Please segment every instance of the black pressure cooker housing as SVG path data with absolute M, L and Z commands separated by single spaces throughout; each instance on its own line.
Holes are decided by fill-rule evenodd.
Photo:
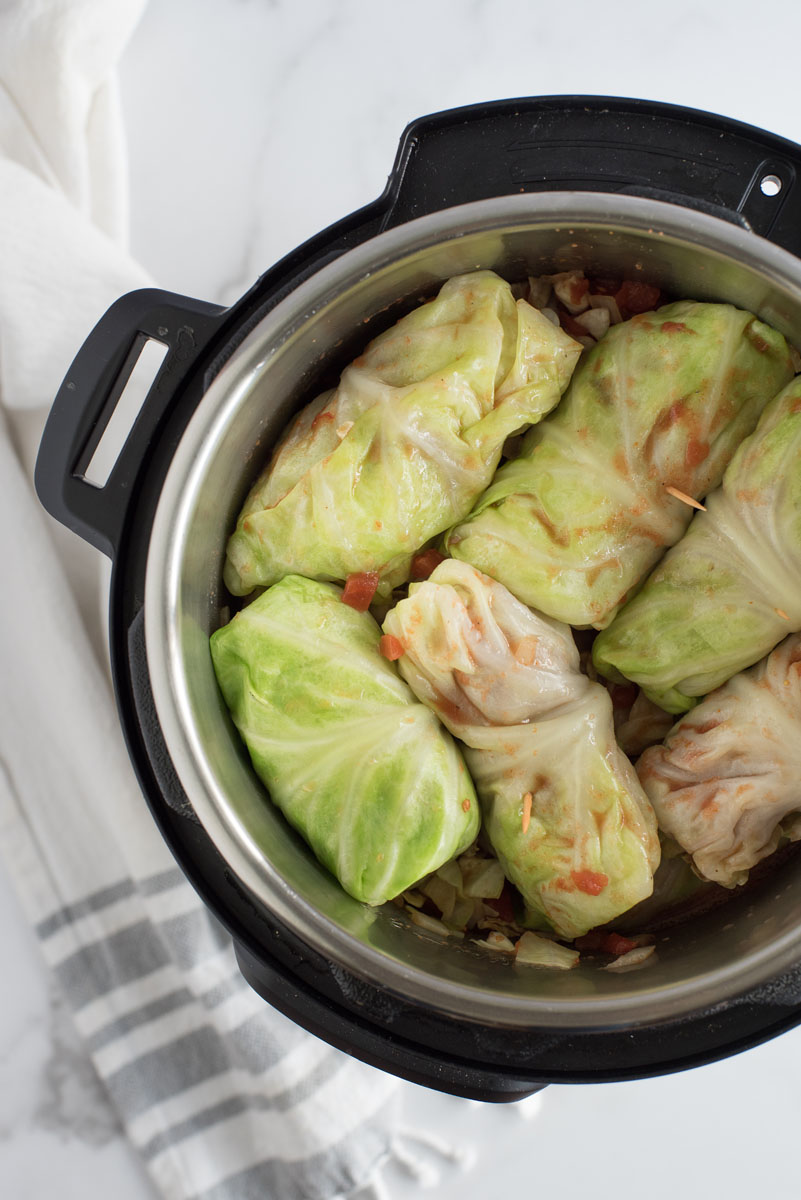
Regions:
M 680 1018 L 588 1031 L 498 1027 L 481 1020 L 460 1020 L 351 973 L 298 938 L 237 879 L 199 822 L 175 772 L 156 713 L 145 651 L 143 604 L 150 532 L 165 476 L 187 424 L 210 384 L 243 340 L 278 302 L 340 255 L 386 230 L 425 215 L 486 198 L 547 191 L 621 193 L 679 204 L 733 222 L 801 257 L 801 202 L 796 176 L 801 170 L 801 147 L 755 128 L 702 112 L 643 101 L 590 97 L 513 99 L 441 113 L 415 121 L 405 130 L 384 195 L 303 244 L 263 275 L 239 302 L 227 309 L 154 290 L 135 292 L 117 301 L 86 340 L 58 393 L 43 439 L 35 478 L 40 498 L 51 514 L 113 559 L 110 611 L 111 660 L 120 718 L 137 776 L 155 821 L 187 877 L 233 937 L 241 970 L 253 989 L 300 1025 L 351 1054 L 397 1075 L 455 1094 L 487 1100 L 515 1099 L 551 1082 L 597 1082 L 637 1078 L 697 1066 L 768 1039 L 801 1021 L 801 966 L 752 991 Z M 104 488 L 89 484 L 83 475 L 146 339 L 164 342 L 169 352 Z M 361 344 L 389 322 L 386 311 L 361 325 Z

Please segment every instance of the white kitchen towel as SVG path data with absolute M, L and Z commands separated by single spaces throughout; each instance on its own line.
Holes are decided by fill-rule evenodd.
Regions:
M 78 346 L 112 299 L 150 281 L 127 254 L 123 141 L 114 81 L 115 64 L 141 12 L 142 0 L 0 0 L 0 562 L 0 852 L 123 1127 L 143 1157 L 158 1191 L 169 1200 L 331 1197 L 358 1189 L 360 1198 L 383 1192 L 377 1170 L 393 1151 L 395 1082 L 303 1032 L 249 991 L 237 970 L 229 938 L 196 898 L 168 853 L 144 805 L 122 744 L 102 655 L 97 653 L 99 556 L 53 523 L 39 507 L 31 485 L 32 457 L 47 408 Z

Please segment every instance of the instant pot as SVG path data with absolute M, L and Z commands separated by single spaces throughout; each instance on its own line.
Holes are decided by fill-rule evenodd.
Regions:
M 386 190 L 379 199 L 314 237 L 265 273 L 242 299 L 228 309 L 155 290 L 133 292 L 114 304 L 86 340 L 59 391 L 44 433 L 35 476 L 40 499 L 53 516 L 111 557 L 110 650 L 120 718 L 144 797 L 183 871 L 232 936 L 242 974 L 265 999 L 311 1032 L 375 1066 L 444 1091 L 486 1100 L 516 1099 L 550 1082 L 612 1081 L 656 1075 L 708 1062 L 774 1036 L 801 1020 L 801 875 L 791 857 L 724 906 L 658 933 L 656 954 L 639 969 L 614 974 L 589 960 L 569 973 L 519 967 L 507 959 L 420 930 L 391 905 L 372 910 L 345 895 L 267 799 L 221 701 L 207 643 L 231 602 L 221 581 L 224 546 L 246 492 L 293 412 L 334 380 L 367 341 L 457 273 L 490 267 L 511 280 L 580 266 L 589 274 L 643 279 L 677 298 L 725 300 L 750 310 L 796 343 L 801 335 L 801 147 L 754 128 L 705 113 L 649 102 L 589 97 L 552 97 L 501 101 L 424 117 L 406 128 Z M 88 481 L 88 466 L 145 341 L 163 342 L 167 354 L 104 486 Z

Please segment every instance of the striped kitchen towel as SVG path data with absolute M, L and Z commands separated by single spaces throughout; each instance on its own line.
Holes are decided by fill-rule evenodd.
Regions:
M 33 456 L 48 405 L 75 351 L 101 313 L 121 293 L 149 282 L 124 249 L 125 194 L 121 132 L 113 69 L 142 8 L 142 0 L 10 0 L 0 8 L 0 563 L 0 853 L 108 1096 L 160 1194 L 173 1200 L 223 1200 L 380 1195 L 378 1169 L 393 1149 L 396 1081 L 341 1054 L 297 1028 L 251 992 L 238 973 L 230 941 L 177 870 L 139 794 L 120 735 L 100 641 L 99 556 L 49 520 L 39 506 L 30 483 Z

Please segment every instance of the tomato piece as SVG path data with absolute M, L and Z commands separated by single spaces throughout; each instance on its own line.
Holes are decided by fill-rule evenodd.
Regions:
M 375 594 L 379 581 L 379 573 L 375 571 L 355 573 L 348 576 L 342 595 L 342 601 L 357 611 L 364 612 L 369 608 Z
M 428 578 L 434 570 L 446 557 L 434 548 L 430 548 L 413 556 L 410 571 L 410 578 L 415 581 L 422 581 Z
M 638 943 L 621 935 L 612 932 L 605 935 L 604 936 L 601 948 L 604 952 L 616 956 L 621 955 L 635 949 Z
M 395 635 L 385 634 L 380 638 L 379 645 L 379 649 L 381 654 L 390 661 L 395 661 L 401 657 L 406 652 L 402 642 Z
M 627 953 L 639 944 L 635 941 L 613 932 L 601 930 L 593 930 L 575 939 L 573 943 L 577 950 L 591 952 L 600 952 L 615 956 Z
M 615 295 L 615 299 L 621 311 L 625 310 L 630 316 L 650 311 L 658 306 L 661 296 L 660 291 L 656 286 L 641 282 L 628 280 L 623 282 Z
M 576 888 L 580 891 L 592 896 L 597 896 L 605 889 L 609 882 L 609 878 L 606 874 L 585 869 L 571 871 L 571 878 Z
M 512 887 L 507 881 L 504 885 L 501 895 L 497 898 L 485 898 L 482 902 L 495 911 L 500 920 L 509 923 L 514 923 L 515 919 L 514 901 Z

